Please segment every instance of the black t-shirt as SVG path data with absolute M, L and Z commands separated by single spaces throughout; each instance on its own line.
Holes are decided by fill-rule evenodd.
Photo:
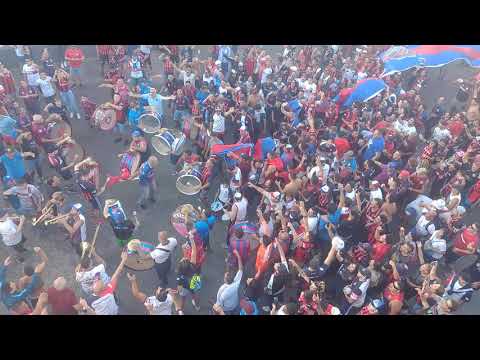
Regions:
M 307 267 L 305 268 L 304 269 L 305 274 L 313 281 L 322 279 L 325 275 L 329 268 L 328 264 L 323 263 L 317 268 L 313 270 L 312 270 Z
M 460 102 L 465 102 L 468 100 L 469 96 L 469 88 L 465 86 L 461 86 L 458 91 L 457 94 L 456 99 Z
M 57 114 L 61 116 L 64 121 L 67 117 L 67 110 L 65 106 L 63 105 L 60 107 L 54 104 L 51 105 L 48 110 L 49 114 Z
M 131 236 L 135 227 L 135 226 L 131 220 L 127 219 L 127 220 L 123 222 L 117 223 L 110 217 L 109 216 L 109 221 L 113 231 L 116 237 L 121 240 L 128 240 Z
M 33 138 L 30 140 L 26 140 L 25 138 L 22 142 L 21 147 L 22 152 L 30 152 L 35 154 L 35 157 L 27 156 L 23 159 L 28 160 L 32 160 L 38 157 L 40 153 L 40 149 L 39 149 L 38 145 Z

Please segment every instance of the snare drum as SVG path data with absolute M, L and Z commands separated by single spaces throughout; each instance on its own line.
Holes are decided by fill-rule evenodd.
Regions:
M 142 114 L 139 118 L 139 127 L 146 133 L 150 134 L 157 133 L 162 127 L 162 117 L 160 114 L 153 112 L 149 112 Z
M 154 262 L 149 253 L 155 249 L 154 245 L 148 242 L 140 241 L 137 239 L 135 239 L 130 241 L 127 247 L 128 256 L 124 266 L 132 270 L 141 271 L 148 270 L 154 267 Z M 136 242 L 139 246 L 132 247 L 131 245 Z
M 188 170 L 182 170 L 179 177 L 176 182 L 177 190 L 183 194 L 188 195 L 194 195 L 200 192 L 200 189 L 202 185 L 201 179 L 202 175 L 199 166 L 196 166 Z
M 100 105 L 94 112 L 93 117 L 94 125 L 104 131 L 108 131 L 112 130 L 115 126 L 117 121 L 116 116 L 115 110 L 106 108 L 104 105 Z
M 159 134 L 152 136 L 151 143 L 154 149 L 161 155 L 167 155 L 174 151 L 176 152 L 181 149 L 185 141 L 185 136 L 179 131 L 175 129 L 171 129 L 161 128 Z

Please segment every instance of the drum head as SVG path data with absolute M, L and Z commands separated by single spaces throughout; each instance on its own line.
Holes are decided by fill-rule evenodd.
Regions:
M 146 133 L 151 134 L 156 133 L 162 128 L 162 124 L 159 116 L 154 113 L 149 112 L 151 113 L 146 113 L 141 115 L 139 118 L 139 127 Z
M 186 138 L 184 134 L 182 134 L 180 138 L 176 138 L 178 139 L 172 144 L 172 151 L 174 155 L 181 155 L 182 152 L 184 147 Z
M 49 124 L 49 134 L 51 138 L 60 138 L 66 135 L 67 136 L 71 136 L 72 132 L 71 126 L 66 122 L 62 120 L 57 122 Z
M 125 266 L 127 268 L 132 270 L 141 271 L 149 270 L 154 267 L 154 260 L 150 257 L 141 257 L 137 254 L 135 253 L 133 254 L 129 254 L 126 261 Z
M 99 128 L 104 131 L 109 131 L 113 129 L 115 127 L 116 123 L 116 115 L 115 111 L 111 109 L 107 109 L 97 108 L 97 109 L 94 114 L 94 119 L 96 124 L 98 124 Z
M 177 179 L 176 184 L 177 190 L 183 194 L 188 195 L 194 195 L 201 191 L 200 190 L 201 186 L 202 186 L 201 181 L 199 178 L 193 175 L 189 174 L 186 174 L 181 176 Z
M 85 152 L 83 148 L 79 143 L 73 142 L 72 143 L 68 143 L 63 146 L 61 154 L 64 159 L 65 159 L 66 165 L 70 165 L 74 162 L 78 162 L 84 159 Z
M 156 135 L 151 138 L 151 143 L 153 148 L 161 155 L 168 155 L 171 151 L 170 143 L 169 145 L 160 135 Z
M 185 225 L 187 221 L 194 223 L 200 218 L 198 210 L 193 207 L 193 206 L 189 204 L 185 204 L 178 207 L 174 212 L 171 217 L 171 224 L 175 229 L 181 236 L 186 237 L 188 233 Z

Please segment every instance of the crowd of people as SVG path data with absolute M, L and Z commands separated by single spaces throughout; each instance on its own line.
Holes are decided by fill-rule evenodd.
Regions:
M 0 299 L 11 314 L 68 314 L 117 315 L 120 311 L 117 284 L 132 255 L 152 261 L 159 285 L 152 295 L 144 294 L 133 271 L 126 272 L 132 295 L 150 315 L 194 314 L 184 308 L 188 298 L 197 312 L 208 302 L 208 312 L 217 315 L 348 315 L 451 314 L 480 288 L 480 263 L 478 259 L 478 220 L 465 221 L 480 201 L 480 110 L 479 83 L 474 79 L 457 79 L 455 98 L 439 97 L 430 111 L 421 94 L 430 79 L 426 69 L 417 68 L 383 77 L 388 88 L 372 99 L 344 108 L 338 100 L 339 92 L 369 78 L 379 78 L 384 70 L 378 55 L 389 46 L 283 46 L 281 54 L 269 54 L 260 46 L 215 45 L 203 61 L 195 45 L 97 45 L 99 69 L 105 81 L 100 87 L 111 89 L 111 102 L 101 104 L 95 99 L 75 94 L 85 81 L 83 49 L 68 45 L 60 62 L 51 58 L 46 48 L 37 61 L 28 46 L 14 45 L 23 78 L 17 80 L 5 66 L 0 64 L 0 163 L 6 205 L 0 212 L 0 231 L 8 256 L 0 268 Z M 137 206 L 144 211 L 162 200 L 157 169 L 167 165 L 174 174 L 196 167 L 201 185 L 194 197 L 204 208 L 190 221 L 194 208 L 185 207 L 185 234 L 180 258 L 172 271 L 175 250 L 181 241 L 163 229 L 158 232 L 157 244 L 149 247 L 148 239 L 135 239 L 136 218 L 130 220 L 119 199 L 109 198 L 110 189 L 121 181 L 140 191 Z M 40 278 L 49 258 L 41 248 L 33 249 L 42 262 L 35 266 L 25 262 L 28 252 L 24 229 L 32 218 L 61 226 L 79 258 L 74 277 L 82 289 L 79 296 L 61 275 L 48 287 Z M 70 121 L 85 120 L 81 126 L 100 127 L 95 112 L 100 107 L 115 111 L 114 143 L 123 143 L 125 150 L 119 157 L 119 175 L 101 174 L 101 164 L 79 151 L 72 134 L 51 131 L 59 127 L 70 129 Z M 170 153 L 170 163 L 159 161 L 139 118 L 147 112 L 182 132 L 187 139 L 181 153 Z M 99 226 L 108 221 L 122 250 L 120 263 L 110 277 L 106 263 L 94 248 Z M 224 282 L 215 294 L 204 294 L 206 258 L 225 255 Z M 225 252 L 212 251 L 212 230 L 226 220 Z M 16 281 L 7 280 L 6 270 L 12 263 L 24 263 L 24 275 Z M 98 226 L 92 241 L 87 240 L 87 222 Z M 153 56 L 160 58 L 160 70 L 151 65 Z M 213 144 L 225 145 L 222 152 L 213 152 Z M 151 84 L 156 77 L 161 81 L 160 89 Z M 71 203 L 79 193 L 84 198 Z

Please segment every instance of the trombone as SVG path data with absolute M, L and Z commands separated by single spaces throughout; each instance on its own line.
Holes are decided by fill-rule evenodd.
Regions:
M 50 213 L 52 210 L 55 204 L 50 204 L 49 206 L 43 209 L 42 210 L 42 214 L 37 218 L 33 218 L 32 221 L 32 225 L 35 226 L 43 220 L 44 220 L 46 216 L 50 215 Z
M 45 221 L 44 224 L 46 226 L 57 223 L 57 222 L 70 216 L 70 213 L 68 213 L 63 215 L 62 215 Z

